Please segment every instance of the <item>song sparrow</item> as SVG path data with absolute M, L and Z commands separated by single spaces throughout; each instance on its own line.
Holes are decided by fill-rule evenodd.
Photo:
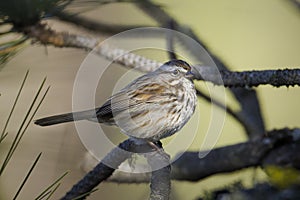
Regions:
M 116 125 L 128 136 L 148 140 L 146 141 L 154 142 L 171 135 L 180 130 L 188 121 L 194 112 L 197 100 L 196 93 L 192 80 L 193 76 L 190 65 L 184 61 L 180 60 L 171 60 L 152 72 L 146 74 L 136 79 L 120 91 L 109 98 L 101 107 L 89 110 L 52 116 L 36 120 L 35 123 L 42 126 L 47 126 L 67 122 L 81 120 L 88 120 L 111 125 Z

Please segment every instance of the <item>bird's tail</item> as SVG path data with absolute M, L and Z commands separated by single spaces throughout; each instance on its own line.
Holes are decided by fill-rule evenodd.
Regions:
M 86 110 L 88 111 L 83 111 L 79 112 L 69 113 L 58 115 L 42 118 L 34 121 L 35 124 L 42 126 L 48 126 L 63 123 L 74 121 L 76 121 L 94 118 L 93 116 L 95 116 L 95 110 Z

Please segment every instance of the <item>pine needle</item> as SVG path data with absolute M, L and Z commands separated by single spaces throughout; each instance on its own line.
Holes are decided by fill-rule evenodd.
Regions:
M 39 153 L 33 164 L 25 177 L 18 190 L 13 199 L 14 200 L 16 200 L 18 196 L 23 188 L 28 179 L 36 165 L 42 154 L 43 153 Z
M 45 193 L 46 193 L 52 189 L 50 188 L 52 188 L 64 178 L 68 173 L 69 172 L 66 172 L 63 174 L 49 186 L 39 195 L 34 199 L 37 200 L 41 200 Z
M 30 122 L 34 116 L 34 115 L 44 99 L 49 89 L 49 88 L 47 89 L 37 107 L 33 114 L 30 118 L 26 125 L 25 124 L 28 119 L 31 112 L 45 83 L 46 79 L 46 77 L 41 84 L 30 106 L 23 120 L 15 137 L 11 145 L 3 163 L 0 170 L 0 177 L 10 160 L 19 144 L 26 131 L 28 127 Z
M 27 71 L 24 78 L 20 88 L 18 92 L 13 105 L 10 112 L 5 124 L 1 134 L 1 137 L 0 137 L 2 141 L 2 137 L 4 136 L 4 132 L 5 133 L 11 117 L 14 110 L 18 101 L 20 95 L 22 90 L 23 90 L 24 85 L 27 79 L 29 72 L 29 70 L 27 70 Z

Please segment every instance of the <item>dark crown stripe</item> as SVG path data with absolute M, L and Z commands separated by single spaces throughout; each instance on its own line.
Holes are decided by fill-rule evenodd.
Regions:
M 165 65 L 175 65 L 179 67 L 181 67 L 189 71 L 191 70 L 191 69 L 190 65 L 186 62 L 182 60 L 173 60 L 166 62 Z

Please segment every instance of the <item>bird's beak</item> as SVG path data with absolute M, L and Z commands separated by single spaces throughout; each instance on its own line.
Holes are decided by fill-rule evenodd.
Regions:
M 189 79 L 193 79 L 195 76 L 193 72 L 192 71 L 188 71 L 185 75 L 185 77 Z

